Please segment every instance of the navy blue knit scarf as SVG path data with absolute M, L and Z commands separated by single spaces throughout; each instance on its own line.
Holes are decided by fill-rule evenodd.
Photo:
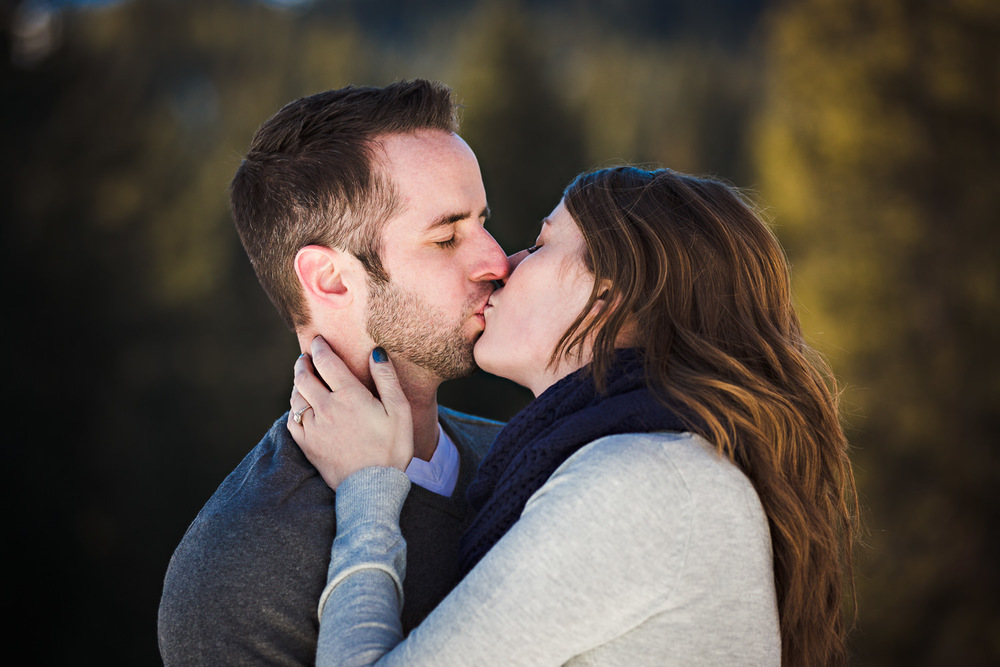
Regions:
M 478 514 L 462 538 L 460 546 L 460 565 L 463 577 L 516 522 L 532 494 L 541 487 L 561 464 L 581 447 L 601 437 L 614 434 L 689 429 L 680 417 L 657 400 L 646 384 L 641 353 L 636 349 L 618 350 L 615 362 L 608 373 L 606 394 L 598 393 L 588 367 L 561 379 L 514 416 L 498 435 L 467 492 L 467 498 Z

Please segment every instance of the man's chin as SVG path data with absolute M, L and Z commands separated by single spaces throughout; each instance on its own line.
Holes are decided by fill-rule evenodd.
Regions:
M 456 380 L 468 377 L 476 373 L 479 369 L 478 364 L 477 366 L 471 346 L 465 363 L 460 365 L 456 364 L 452 369 L 452 372 L 443 377 L 441 377 L 442 381 Z
M 397 360 L 409 363 L 436 377 L 442 382 L 469 377 L 479 370 L 473 355 L 473 346 L 471 342 L 462 352 L 456 353 L 456 348 L 452 347 L 450 353 L 431 355 L 424 350 L 417 354 L 407 354 L 407 350 L 399 350 L 395 356 L 390 349 L 390 356 Z

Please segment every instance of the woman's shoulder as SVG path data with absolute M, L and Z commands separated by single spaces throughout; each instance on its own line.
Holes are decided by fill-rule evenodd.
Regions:
M 624 472 L 636 472 L 651 468 L 651 472 L 661 473 L 667 470 L 675 470 L 688 474 L 704 473 L 742 476 L 741 472 L 727 459 L 720 455 L 714 446 L 702 437 L 692 432 L 663 431 L 647 433 L 629 433 L 606 436 L 593 441 L 582 447 L 564 462 L 564 466 L 575 467 L 595 467 Z
M 649 498 L 650 494 L 663 499 L 708 500 L 717 507 L 730 503 L 743 507 L 752 499 L 751 510 L 756 513 L 756 494 L 750 481 L 738 467 L 718 452 L 714 445 L 693 432 L 656 432 L 619 434 L 603 437 L 585 445 L 562 464 L 549 481 L 570 480 L 574 483 L 594 488 L 612 487 Z

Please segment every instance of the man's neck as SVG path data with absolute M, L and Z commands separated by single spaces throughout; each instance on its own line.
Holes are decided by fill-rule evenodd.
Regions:
M 430 461 L 438 444 L 439 437 L 438 408 L 436 397 L 436 388 L 422 391 L 405 387 L 403 388 L 411 405 L 411 413 L 413 420 L 414 446 L 414 457 L 427 461 Z
M 414 444 L 414 456 L 427 461 L 431 459 L 437 446 L 439 436 L 438 425 L 438 408 L 436 396 L 440 380 L 421 368 L 406 362 L 394 364 L 400 384 L 410 404 L 413 422 Z M 327 341 L 356 377 L 374 394 L 376 390 L 370 372 L 368 361 L 368 351 L 362 348 L 354 348 L 332 337 L 328 337 Z M 312 330 L 298 332 L 301 350 L 308 351 L 312 339 L 317 333 Z
M 414 457 L 429 462 L 435 453 L 439 438 L 437 392 L 442 380 L 427 370 L 410 362 L 394 359 L 394 368 L 401 387 L 410 405 L 414 439 Z M 369 373 L 367 382 L 372 382 Z
M 437 390 L 442 380 L 430 374 L 427 370 L 406 361 L 398 361 L 394 365 L 400 385 L 410 404 L 413 423 L 414 447 L 414 457 L 427 461 L 431 460 L 439 440 Z

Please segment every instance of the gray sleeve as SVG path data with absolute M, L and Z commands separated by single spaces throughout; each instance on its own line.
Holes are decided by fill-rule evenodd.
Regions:
M 336 503 L 338 531 L 332 545 L 327 585 L 321 596 L 318 609 L 320 628 L 317 650 L 317 665 L 370 665 L 403 639 L 401 615 L 406 561 L 406 545 L 399 527 L 399 514 L 410 488 L 410 482 L 405 473 L 394 468 L 370 467 L 351 475 L 337 488 Z
M 400 558 L 377 553 L 402 541 L 390 516 L 376 517 L 358 510 L 347 527 L 340 507 L 355 506 L 360 500 L 348 496 L 362 487 L 337 490 L 339 530 L 330 573 L 334 586 L 321 618 L 319 664 L 440 665 L 498 664 L 561 665 L 577 655 L 614 640 L 664 609 L 683 568 L 691 533 L 691 497 L 683 478 L 656 448 L 598 447 L 600 440 L 571 457 L 529 501 L 519 521 L 460 584 L 405 641 L 388 630 L 393 614 L 398 617 Z M 381 544 L 360 545 L 370 534 L 381 535 Z M 350 555 L 365 551 L 367 561 L 356 560 Z M 368 601 L 348 598 L 365 593 Z

